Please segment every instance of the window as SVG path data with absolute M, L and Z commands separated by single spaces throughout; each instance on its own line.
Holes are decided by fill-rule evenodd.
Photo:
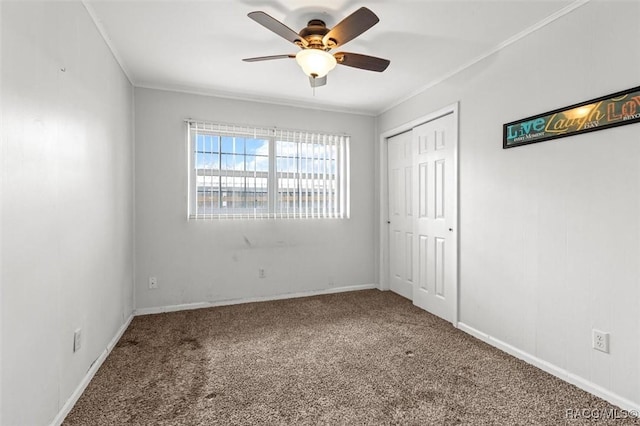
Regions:
M 349 213 L 349 136 L 322 134 L 300 131 L 256 128 L 188 121 L 189 157 L 189 218 L 196 219 L 240 218 L 346 218 Z

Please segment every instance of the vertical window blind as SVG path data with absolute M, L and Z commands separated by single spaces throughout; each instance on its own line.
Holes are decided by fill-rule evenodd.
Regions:
M 260 218 L 347 218 L 349 214 L 349 152 L 350 136 L 336 135 L 297 130 L 290 130 L 211 123 L 187 120 L 189 154 L 189 219 Z

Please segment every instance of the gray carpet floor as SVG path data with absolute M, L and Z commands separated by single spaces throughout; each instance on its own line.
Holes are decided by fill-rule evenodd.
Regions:
M 65 420 L 65 425 L 207 425 L 304 424 L 513 425 L 593 424 L 593 418 L 566 419 L 566 410 L 610 410 L 616 408 L 608 403 L 490 346 L 456 329 L 446 322 L 415 307 L 407 300 L 390 292 L 372 290 L 295 299 L 237 305 L 136 317 Z M 640 425 L 640 419 L 618 419 L 598 423 Z

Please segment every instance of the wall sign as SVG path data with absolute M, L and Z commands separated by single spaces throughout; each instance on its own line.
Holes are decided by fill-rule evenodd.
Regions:
M 570 106 L 523 119 L 508 123 L 503 125 L 503 149 L 555 139 L 582 133 L 599 130 L 633 123 L 640 122 L 640 87 L 634 88 Z

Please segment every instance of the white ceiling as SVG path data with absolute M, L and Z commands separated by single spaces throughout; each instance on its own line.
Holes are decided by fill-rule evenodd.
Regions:
M 505 0 L 501 1 L 471 0 L 424 1 L 390 0 L 315 0 L 117 1 L 84 0 L 85 5 L 134 85 L 139 86 L 211 94 L 326 109 L 343 110 L 374 115 L 525 34 L 578 6 L 584 0 Z M 377 73 L 338 65 L 328 76 L 328 84 L 313 93 L 307 78 L 293 59 L 249 63 L 242 62 L 242 58 L 298 52 L 298 48 L 247 17 L 250 11 L 262 10 L 297 31 L 306 26 L 308 19 L 319 18 L 331 27 L 363 5 L 369 8 L 381 18 L 378 24 L 339 50 L 387 58 L 392 63 L 384 73 Z

